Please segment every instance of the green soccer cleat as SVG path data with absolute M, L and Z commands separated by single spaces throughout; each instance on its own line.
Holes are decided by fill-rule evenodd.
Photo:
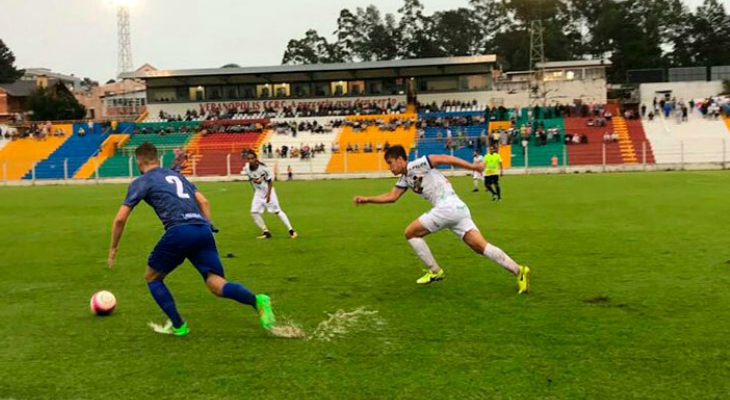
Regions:
M 189 333 L 189 328 L 185 322 L 181 327 L 175 328 L 170 320 L 168 320 L 163 327 L 159 325 L 154 323 L 148 323 L 149 327 L 158 333 L 162 334 L 166 334 L 176 336 L 187 336 Z
M 425 275 L 417 280 L 416 283 L 420 285 L 426 285 L 436 281 L 440 281 L 444 279 L 445 278 L 445 274 L 442 268 L 438 273 L 433 273 L 432 271 L 428 270 L 427 270 Z
M 260 321 L 262 326 L 265 330 L 269 331 L 273 328 L 276 323 L 276 321 L 271 305 L 271 300 L 269 296 L 262 294 L 258 294 L 260 295 L 256 295 L 256 307 L 260 316 Z
M 520 269 L 518 275 L 518 287 L 519 289 L 518 294 L 529 293 L 530 289 L 530 283 L 529 283 L 531 272 L 530 268 L 527 266 L 519 266 Z

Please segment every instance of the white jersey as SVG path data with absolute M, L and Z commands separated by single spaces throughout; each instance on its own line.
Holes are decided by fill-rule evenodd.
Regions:
M 481 179 L 484 175 L 483 171 L 473 171 L 472 174 L 474 179 Z M 473 162 L 475 164 L 479 164 L 484 162 L 484 158 L 482 155 L 478 155 L 474 157 Z
M 255 171 L 251 171 L 249 162 L 244 167 L 242 174 L 247 175 L 254 189 L 256 196 L 266 196 L 268 192 L 269 186 L 268 182 L 269 182 L 273 179 L 267 167 L 263 164 L 259 163 L 258 167 Z
M 410 188 L 421 197 L 428 201 L 435 207 L 451 204 L 464 204 L 456 194 L 447 178 L 442 175 L 438 170 L 432 168 L 429 160 L 426 155 L 407 164 L 407 171 L 405 175 L 400 177 L 395 186 L 404 189 Z

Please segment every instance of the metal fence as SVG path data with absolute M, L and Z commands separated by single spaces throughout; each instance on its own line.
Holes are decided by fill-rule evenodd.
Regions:
M 730 144 L 727 139 L 698 139 L 665 143 L 639 143 L 631 154 L 622 153 L 618 143 L 598 143 L 537 146 L 533 144 L 523 149 L 519 146 L 511 146 L 511 166 L 506 173 L 560 173 L 578 171 L 606 172 L 610 171 L 633 170 L 727 169 L 730 162 Z M 333 154 L 330 148 L 325 153 L 306 158 L 288 158 L 262 157 L 262 161 L 277 173 L 279 180 L 287 179 L 290 166 L 294 179 L 320 179 L 377 176 L 389 176 L 389 171 L 381 150 L 367 153 L 340 152 Z M 78 160 L 66 159 L 59 163 L 62 178 L 44 179 L 38 168 L 38 163 L 29 166 L 23 163 L 15 164 L 8 160 L 0 161 L 3 185 L 48 183 L 61 184 L 75 184 L 127 180 L 139 174 L 132 155 L 124 163 L 124 172 L 111 176 L 101 176 L 98 165 L 88 179 L 74 179 L 69 166 Z M 239 178 L 243 163 L 240 152 L 223 152 L 205 155 L 211 158 L 203 163 L 191 157 L 185 170 L 188 176 L 226 180 Z M 410 154 L 411 159 L 428 154 L 446 154 L 471 160 L 472 149 L 468 145 L 434 150 L 434 141 L 420 141 Z M 449 167 L 444 170 L 461 173 L 458 168 Z M 18 171 L 27 171 L 19 177 Z M 425 153 L 424 147 L 430 147 Z M 370 161 L 363 164 L 365 158 Z M 461 171 L 466 175 L 470 171 Z

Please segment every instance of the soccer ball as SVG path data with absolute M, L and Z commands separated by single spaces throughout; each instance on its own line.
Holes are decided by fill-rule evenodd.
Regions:
M 110 315 L 114 310 L 116 306 L 116 298 L 111 292 L 107 291 L 99 291 L 92 296 L 90 302 L 90 308 L 91 312 L 95 315 L 102 316 Z

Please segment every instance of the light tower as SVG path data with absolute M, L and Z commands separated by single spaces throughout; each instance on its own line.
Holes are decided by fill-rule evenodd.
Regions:
M 133 63 L 131 46 L 130 9 L 133 0 L 113 0 L 117 8 L 118 45 L 118 73 L 131 72 L 133 69 Z
M 545 105 L 545 94 L 543 85 L 544 77 L 545 49 L 544 42 L 544 29 L 541 19 L 531 21 L 530 34 L 530 69 L 534 71 L 533 78 L 530 83 L 530 101 L 531 105 Z

